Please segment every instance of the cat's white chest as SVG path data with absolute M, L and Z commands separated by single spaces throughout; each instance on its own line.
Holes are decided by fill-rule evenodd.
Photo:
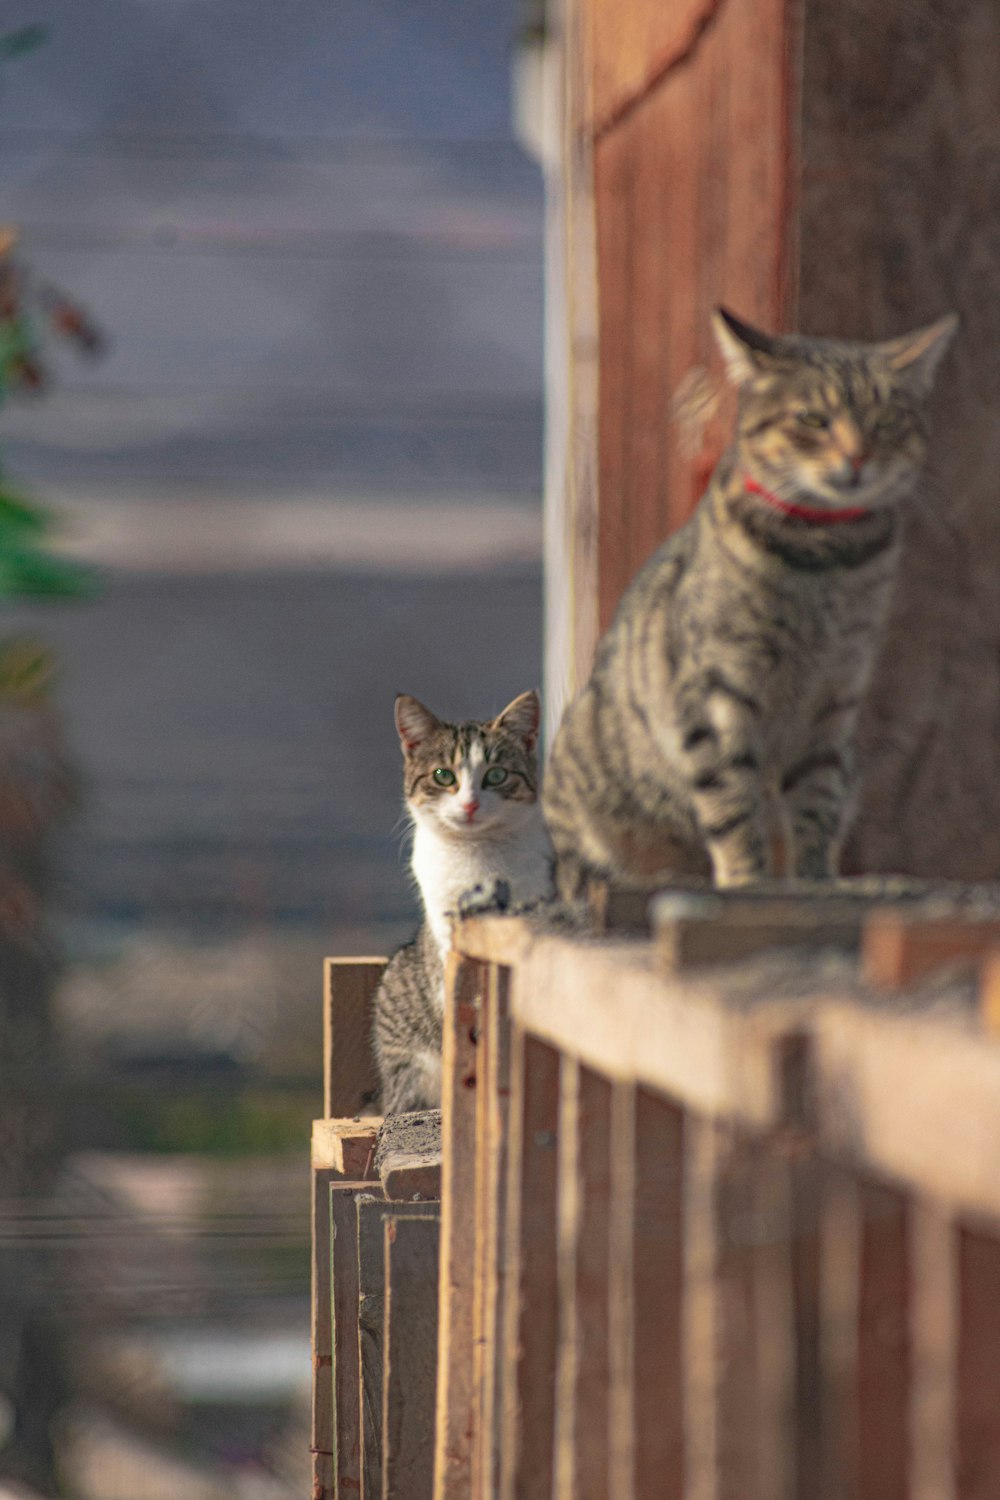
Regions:
M 443 955 L 451 946 L 451 916 L 457 911 L 461 899 L 477 888 L 489 895 L 498 879 L 508 883 L 511 903 L 520 904 L 543 899 L 552 893 L 552 849 L 540 812 L 534 809 L 531 818 L 514 836 L 477 839 L 457 839 L 441 833 L 434 827 L 419 822 L 415 829 L 412 864 L 413 873 L 420 887 L 428 922 Z

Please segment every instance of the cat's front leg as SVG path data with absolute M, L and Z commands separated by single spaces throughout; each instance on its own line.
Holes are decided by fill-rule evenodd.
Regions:
M 759 729 L 762 709 L 752 694 L 713 671 L 687 684 L 679 702 L 682 758 L 691 805 L 711 861 L 715 885 L 725 887 L 744 885 L 772 874 L 773 863 Z
M 782 802 L 791 842 L 791 873 L 800 878 L 815 879 L 833 879 L 838 875 L 840 854 L 847 822 L 854 777 L 853 756 L 845 745 L 826 745 L 812 749 L 786 772 L 781 781 Z

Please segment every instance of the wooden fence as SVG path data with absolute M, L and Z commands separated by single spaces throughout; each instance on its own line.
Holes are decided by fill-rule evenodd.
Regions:
M 320 1312 L 317 1322 L 317 1500 L 360 1493 L 415 1500 L 909 1500 L 995 1500 L 1000 1493 L 1000 1078 L 1000 911 L 972 894 L 932 906 L 845 897 L 663 898 L 650 935 L 589 937 L 508 917 L 464 922 L 449 967 L 444 1039 L 436 1437 L 403 1483 L 386 1468 L 366 1481 L 358 1354 L 340 1353 L 338 1326 L 359 1345 L 357 1270 L 365 1187 L 320 1151 L 314 1176 L 332 1201 L 336 1416 Z M 383 1459 L 393 1421 L 427 1437 L 432 1429 L 426 1339 L 384 1318 Z M 428 1240 L 411 1260 L 384 1258 L 384 1279 L 426 1330 Z M 327 1287 L 329 1209 L 317 1213 L 317 1288 Z M 408 1223 L 397 1201 L 368 1211 L 397 1226 Z

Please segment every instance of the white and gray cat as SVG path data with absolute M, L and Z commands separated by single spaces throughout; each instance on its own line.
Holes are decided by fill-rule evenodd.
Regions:
M 464 900 L 477 891 L 487 899 L 501 886 L 510 904 L 525 905 L 547 898 L 552 891 L 552 849 L 540 810 L 536 749 L 540 719 L 539 695 L 533 691 L 521 694 L 492 720 L 454 724 L 441 721 L 416 699 L 403 694 L 396 699 L 395 718 L 404 758 L 404 797 L 414 833 L 411 867 L 420 892 L 425 918 L 414 940 L 396 952 L 388 965 L 375 1000 L 374 1043 L 381 1081 L 383 1113 L 434 1107 L 440 1102 L 440 1067 L 444 964 L 451 940 L 451 920 Z

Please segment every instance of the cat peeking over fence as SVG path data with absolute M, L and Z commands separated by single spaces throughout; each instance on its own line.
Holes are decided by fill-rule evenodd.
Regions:
M 404 801 L 413 827 L 412 868 L 425 915 L 417 936 L 390 959 L 375 999 L 374 1043 L 382 1087 L 382 1108 L 385 1113 L 436 1106 L 440 1101 L 441 1036 L 444 999 L 444 960 L 450 946 L 450 922 L 463 903 L 476 893 L 489 903 L 501 890 L 508 904 L 524 905 L 549 897 L 552 890 L 552 850 L 542 817 L 538 794 L 537 744 L 540 721 L 539 695 L 534 690 L 520 695 L 492 720 L 456 723 L 443 722 L 413 696 L 401 695 L 396 699 L 395 720 L 403 754 Z

